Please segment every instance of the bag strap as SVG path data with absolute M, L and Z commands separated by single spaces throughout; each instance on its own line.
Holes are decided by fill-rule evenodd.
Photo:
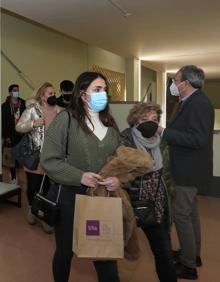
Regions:
M 67 160 L 68 153 L 69 143 L 69 136 L 70 128 L 71 118 L 70 113 L 68 110 L 66 111 L 68 115 L 68 121 L 67 134 L 66 145 L 65 156 L 65 160 Z
M 65 156 L 65 161 L 67 161 L 68 152 L 69 138 L 70 127 L 71 121 L 71 117 L 69 111 L 66 111 L 68 115 L 68 120 L 67 135 L 66 143 Z M 40 188 L 39 193 L 41 194 L 43 190 L 43 185 L 45 180 L 46 174 L 44 174 L 42 179 Z M 58 203 L 59 198 L 62 186 L 62 184 L 59 184 L 59 188 L 56 200 L 56 203 Z
M 47 174 L 44 174 L 42 179 L 40 188 L 39 193 L 40 194 L 42 194 L 43 186 L 46 175 Z M 62 185 L 60 183 L 59 185 L 59 189 L 57 195 L 56 202 L 57 204 L 60 196 L 60 194 Z
M 46 174 L 44 173 L 41 183 L 39 193 L 41 194 L 43 189 L 43 185 L 45 180 Z

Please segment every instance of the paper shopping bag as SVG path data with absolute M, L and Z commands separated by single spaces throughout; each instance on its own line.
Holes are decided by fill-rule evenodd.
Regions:
M 83 195 L 76 195 L 74 220 L 73 237 L 73 250 L 77 257 L 85 258 L 106 259 L 116 259 L 124 257 L 123 228 L 122 209 L 122 203 L 121 198 L 109 197 L 95 197 Z
M 10 147 L 4 147 L 3 150 L 3 158 L 2 160 L 3 166 L 8 167 L 15 167 L 15 161 L 12 155 L 12 148 Z

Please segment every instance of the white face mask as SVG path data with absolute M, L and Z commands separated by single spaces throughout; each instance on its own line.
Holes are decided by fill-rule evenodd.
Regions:
M 172 82 L 172 84 L 170 86 L 170 91 L 171 95 L 176 96 L 180 96 L 180 93 L 178 88 L 174 82 Z
M 17 99 L 18 97 L 19 99 L 19 92 L 17 91 L 12 91 L 11 94 L 12 92 L 12 97 Z
M 171 95 L 176 96 L 181 96 L 182 90 L 178 90 L 180 89 L 178 87 L 185 81 L 180 82 L 177 87 L 176 84 L 173 82 L 175 81 L 173 81 L 170 87 L 170 89 Z

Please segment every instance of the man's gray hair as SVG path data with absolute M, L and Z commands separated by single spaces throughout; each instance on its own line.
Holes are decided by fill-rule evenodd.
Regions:
M 205 75 L 203 70 L 194 65 L 185 65 L 187 66 L 183 66 L 178 72 L 179 73 L 181 73 L 181 81 L 185 81 L 185 80 L 189 81 L 192 87 L 199 89 L 203 87 L 205 79 Z

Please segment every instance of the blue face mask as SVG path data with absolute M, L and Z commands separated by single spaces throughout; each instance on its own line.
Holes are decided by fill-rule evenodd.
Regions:
M 95 112 L 99 112 L 105 109 L 107 104 L 107 93 L 104 91 L 100 92 L 94 92 L 90 94 L 91 99 L 89 103 L 88 103 L 90 108 Z
M 12 91 L 12 97 L 14 98 L 18 98 L 19 96 L 19 92 L 17 91 Z

